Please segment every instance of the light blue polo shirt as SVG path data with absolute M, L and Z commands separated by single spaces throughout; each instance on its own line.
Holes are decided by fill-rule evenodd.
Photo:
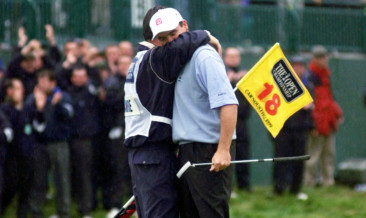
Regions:
M 238 104 L 237 100 L 226 73 L 225 67 L 221 57 L 218 54 L 211 46 L 205 45 L 196 50 L 191 60 L 185 67 L 182 73 L 178 78 L 176 82 L 173 111 L 173 141 L 182 144 L 191 142 L 212 143 L 218 143 L 220 134 L 220 107 L 227 105 Z M 236 139 L 236 135 L 234 132 L 233 139 Z

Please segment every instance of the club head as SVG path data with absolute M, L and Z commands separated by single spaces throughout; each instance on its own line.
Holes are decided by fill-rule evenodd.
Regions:
M 187 163 L 183 165 L 179 171 L 178 171 L 176 175 L 178 178 L 182 178 L 181 177 L 184 173 L 191 165 L 190 161 L 187 162 Z

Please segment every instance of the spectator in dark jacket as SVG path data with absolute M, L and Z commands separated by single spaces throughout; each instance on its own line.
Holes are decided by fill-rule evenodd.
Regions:
M 3 196 L 2 195 L 3 191 L 4 179 L 4 175 L 3 173 L 5 160 L 6 152 L 6 148 L 8 144 L 8 143 L 12 142 L 13 138 L 13 132 L 11 124 L 8 119 L 6 115 L 0 110 L 0 205 L 2 205 L 2 200 Z
M 36 159 L 36 175 L 32 192 L 31 206 L 34 217 L 42 216 L 42 207 L 45 200 L 47 188 L 47 159 L 49 159 L 53 171 L 53 175 L 56 192 L 57 212 L 59 217 L 69 217 L 70 207 L 70 181 L 69 174 L 70 172 L 69 147 L 66 141 L 70 139 L 71 131 L 71 119 L 73 116 L 73 109 L 70 96 L 66 93 L 61 91 L 57 86 L 55 74 L 50 70 L 43 70 L 38 73 L 38 84 L 35 89 L 33 94 L 27 100 L 27 105 L 32 108 L 32 113 L 36 115 L 36 121 L 38 128 L 41 132 L 41 142 L 46 145 L 46 150 L 40 150 Z
M 19 79 L 10 79 L 5 82 L 6 97 L 5 102 L 1 106 L 1 111 L 5 113 L 9 119 L 14 130 L 14 140 L 9 145 L 7 149 L 7 154 L 5 160 L 4 176 L 5 180 L 4 187 L 4 191 L 2 197 L 1 212 L 3 213 L 16 195 L 18 196 L 17 203 L 17 217 L 26 217 L 29 209 L 29 203 L 31 185 L 33 180 L 34 152 L 36 141 L 35 134 L 32 125 L 33 121 L 34 121 L 28 109 L 24 107 L 23 101 L 24 91 L 23 85 Z
M 89 44 L 87 40 L 72 40 L 65 43 L 64 48 L 64 52 L 65 60 L 57 65 L 55 70 L 59 87 L 63 90 L 68 90 L 71 85 L 71 76 L 74 65 L 84 65 L 87 69 L 89 79 L 91 83 L 98 87 L 102 84 L 99 77 L 99 72 L 97 68 L 93 64 L 89 64 L 89 62 L 95 54 L 95 48 L 89 48 Z
M 56 40 L 54 34 L 54 30 L 52 25 L 46 24 L 45 27 L 46 33 L 46 37 L 49 44 L 49 52 L 48 56 L 53 60 L 55 64 L 59 63 L 61 60 L 61 54 L 56 43 Z
M 240 91 L 238 91 L 235 93 L 239 103 L 238 110 L 238 116 L 236 128 L 236 133 L 237 137 L 236 142 L 236 160 L 250 159 L 250 144 L 249 131 L 247 123 L 249 118 L 251 107 L 248 102 Z M 225 51 L 224 62 L 227 68 L 227 73 L 230 81 L 233 87 L 235 87 L 237 83 L 246 73 L 246 71 L 240 69 L 241 61 L 240 51 L 236 48 L 232 47 L 228 47 Z M 244 190 L 249 191 L 251 190 L 250 183 L 250 179 L 249 164 L 240 164 L 235 166 L 236 177 L 237 181 L 238 188 Z M 233 198 L 235 195 L 233 192 L 232 194 Z
M 281 157 L 305 155 L 305 148 L 309 133 L 313 126 L 311 115 L 313 106 L 313 103 L 310 103 L 290 117 L 285 123 L 283 128 L 275 139 L 273 139 L 275 157 Z M 295 162 L 279 162 L 274 164 L 273 177 L 274 193 L 279 195 L 283 194 L 288 184 L 291 192 L 289 193 L 296 195 L 299 200 L 307 200 L 307 195 L 301 192 L 302 180 L 304 164 L 300 161 Z M 313 85 L 308 79 L 308 73 L 306 70 L 305 60 L 300 56 L 296 56 L 291 59 L 291 64 L 296 73 L 306 87 L 311 93 Z
M 92 144 L 92 138 L 98 131 L 98 107 L 99 100 L 97 90 L 93 84 L 89 83 L 87 69 L 82 65 L 78 65 L 73 68 L 71 78 L 71 83 L 72 85 L 69 90 L 73 103 L 74 112 L 75 114 L 72 120 L 72 135 L 70 143 L 72 178 L 72 191 L 76 199 L 78 205 L 78 209 L 81 215 L 85 216 L 89 216 L 92 210 L 92 177 L 91 177 L 93 149 Z
M 118 59 L 120 55 L 120 50 L 118 46 L 116 45 L 110 45 L 105 48 L 105 54 L 109 70 L 112 75 L 115 75 L 118 69 L 117 70 L 117 65 Z
M 52 69 L 56 66 L 52 59 L 47 56 L 41 46 L 40 42 L 37 40 L 31 40 L 26 46 L 21 49 L 21 52 L 14 56 L 14 57 L 9 64 L 6 74 L 6 78 L 17 78 L 21 80 L 24 86 L 25 90 L 25 97 L 29 96 L 33 91 L 34 88 L 37 83 L 37 77 L 36 72 L 42 69 Z
M 5 67 L 2 60 L 0 58 L 0 84 L 1 84 L 5 76 Z
M 127 149 L 123 146 L 124 136 L 124 85 L 127 65 L 127 72 L 132 59 L 127 56 L 123 56 L 118 59 L 117 71 L 116 75 L 108 75 L 108 71 L 107 66 L 100 68 L 101 76 L 103 84 L 100 90 L 101 108 L 100 106 L 101 130 L 99 137 L 98 144 L 94 146 L 95 150 L 94 172 L 95 176 L 94 182 L 100 183 L 95 185 L 95 195 L 96 193 L 96 188 L 99 184 L 103 191 L 103 206 L 112 212 L 121 207 L 121 200 L 123 196 L 128 197 L 130 196 L 132 192 L 130 170 L 128 166 L 127 155 Z

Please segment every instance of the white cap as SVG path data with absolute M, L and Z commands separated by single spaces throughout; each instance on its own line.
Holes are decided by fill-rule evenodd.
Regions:
M 183 19 L 179 12 L 175 9 L 171 8 L 164 8 L 166 9 L 161 9 L 156 12 L 152 17 L 150 21 L 150 27 L 153 34 L 152 40 L 153 39 L 160 33 L 173 30 L 179 25 L 179 22 L 183 21 Z

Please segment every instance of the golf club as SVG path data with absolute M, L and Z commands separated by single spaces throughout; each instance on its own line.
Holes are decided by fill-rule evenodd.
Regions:
M 132 204 L 135 199 L 135 198 L 133 195 L 123 206 L 120 210 L 114 217 L 115 218 L 123 218 L 127 217 L 126 218 L 131 216 L 135 211 L 136 210 L 130 210 L 132 211 L 128 212 L 128 207 Z
M 272 162 L 291 161 L 295 161 L 308 160 L 310 159 L 310 155 L 305 155 L 301 156 L 283 157 L 272 158 L 262 159 L 242 160 L 239 160 L 231 161 L 230 164 L 253 163 L 251 162 Z M 187 163 L 183 165 L 176 175 L 179 179 L 189 167 L 204 166 L 208 166 L 213 164 L 211 163 L 199 163 L 191 164 L 189 160 Z

